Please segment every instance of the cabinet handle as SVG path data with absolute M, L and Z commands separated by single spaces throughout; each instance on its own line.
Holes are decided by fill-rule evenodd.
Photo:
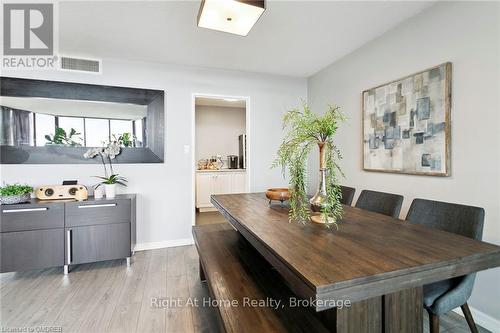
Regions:
M 116 203 L 112 203 L 110 204 L 103 204 L 87 205 L 81 205 L 77 207 L 81 209 L 84 208 L 94 208 L 109 207 L 113 207 L 118 205 Z
M 49 209 L 46 207 L 42 208 L 35 208 L 17 209 L 8 209 L 1 211 L 4 213 L 8 213 L 25 212 L 43 211 L 47 211 Z
M 68 265 L 71 264 L 72 260 L 72 230 L 70 229 L 71 230 L 67 230 L 66 237 L 67 235 L 67 263 Z

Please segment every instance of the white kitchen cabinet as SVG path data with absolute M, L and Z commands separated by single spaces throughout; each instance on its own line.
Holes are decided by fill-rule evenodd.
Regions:
M 214 172 L 196 172 L 196 207 L 200 209 L 200 211 L 209 210 L 214 207 L 213 206 L 210 201 L 210 196 L 213 194 L 220 194 L 241 193 L 246 192 L 246 172 L 224 171 L 216 171 Z
M 196 173 L 196 207 L 198 208 L 207 207 L 211 207 L 212 205 L 210 202 L 210 196 L 213 191 L 213 174 L 205 173 Z
M 231 193 L 231 175 L 222 173 L 218 173 L 220 174 L 214 174 L 213 177 L 213 189 L 211 194 L 224 194 Z
M 231 192 L 229 193 L 242 193 L 246 192 L 246 174 L 244 173 L 233 173 L 231 179 Z

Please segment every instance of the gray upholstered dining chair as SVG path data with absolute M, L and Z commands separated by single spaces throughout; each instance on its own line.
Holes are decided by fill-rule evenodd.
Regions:
M 401 207 L 403 200 L 403 196 L 396 194 L 394 194 L 369 190 L 363 190 L 360 195 L 356 203 L 355 207 L 379 213 L 393 217 L 398 218 L 400 213 Z
M 352 203 L 354 196 L 355 192 L 355 188 L 350 187 L 341 185 L 340 187 L 341 189 L 342 196 L 341 203 L 345 205 L 352 205 Z
M 457 234 L 478 240 L 482 239 L 484 215 L 484 209 L 482 208 L 450 203 L 441 202 L 422 199 L 415 199 L 412 203 L 406 218 L 411 223 L 419 224 Z M 472 333 L 478 331 L 467 303 L 468 298 L 471 296 L 476 273 L 447 280 L 441 281 L 424 286 L 424 306 L 429 314 L 430 326 L 430 333 L 439 333 L 439 316 L 448 312 L 460 305 Z

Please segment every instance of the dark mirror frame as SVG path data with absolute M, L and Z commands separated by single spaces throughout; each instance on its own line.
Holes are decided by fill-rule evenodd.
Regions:
M 147 147 L 122 147 L 121 152 L 113 161 L 113 163 L 164 163 L 164 147 L 165 93 L 161 90 L 141 89 L 133 88 L 65 82 L 25 79 L 9 77 L 0 77 L 0 95 L 15 97 L 36 97 L 58 99 L 69 99 L 91 101 L 138 104 L 147 106 L 146 128 L 147 136 Z M 13 146 L 1 145 L 0 150 L 0 164 L 95 164 L 96 160 L 83 158 L 83 155 L 90 147 L 71 147 L 50 145 L 41 147 L 27 146 Z

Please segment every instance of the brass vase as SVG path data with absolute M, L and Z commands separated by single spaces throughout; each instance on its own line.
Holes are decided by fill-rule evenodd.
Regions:
M 320 159 L 320 168 L 319 170 L 320 174 L 318 188 L 315 195 L 310 199 L 310 204 L 312 212 L 321 212 L 327 201 L 326 180 L 326 174 L 327 170 L 326 163 L 326 142 L 318 142 L 319 151 Z

